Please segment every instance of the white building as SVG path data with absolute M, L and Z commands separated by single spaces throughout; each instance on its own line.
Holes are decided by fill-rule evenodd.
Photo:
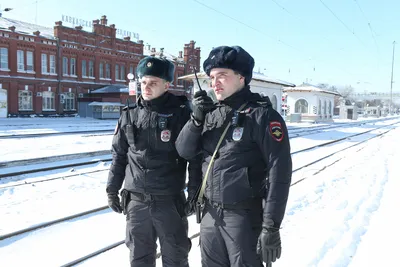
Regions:
M 281 112 L 282 98 L 282 89 L 285 87 L 292 87 L 296 85 L 288 82 L 270 78 L 260 73 L 253 72 L 253 76 L 250 85 L 251 91 L 255 93 L 259 93 L 260 95 L 269 97 L 272 103 L 274 109 Z M 205 72 L 196 73 L 200 84 L 202 89 L 207 91 L 210 96 L 215 100 L 216 100 L 214 93 L 210 85 L 211 81 L 207 74 Z M 195 74 L 190 74 L 177 78 L 183 80 L 192 81 L 194 86 L 192 92 L 197 92 L 199 89 L 198 84 L 195 77 Z
M 309 121 L 313 122 L 322 121 L 332 121 L 334 105 L 335 96 L 340 96 L 340 94 L 336 92 L 328 91 L 314 86 L 308 85 L 303 85 L 290 88 L 284 88 L 283 92 L 287 95 L 287 116 L 295 117 L 294 114 L 301 115 L 301 121 Z

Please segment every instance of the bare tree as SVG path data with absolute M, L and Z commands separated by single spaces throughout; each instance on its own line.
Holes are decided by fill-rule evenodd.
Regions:
M 347 98 L 354 93 L 354 88 L 350 85 L 346 85 L 348 86 L 341 87 L 336 90 L 341 94 L 343 98 L 347 99 Z

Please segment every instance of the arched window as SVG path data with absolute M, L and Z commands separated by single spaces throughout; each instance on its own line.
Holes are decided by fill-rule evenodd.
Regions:
M 304 99 L 300 99 L 296 101 L 295 106 L 295 113 L 308 113 L 308 102 Z

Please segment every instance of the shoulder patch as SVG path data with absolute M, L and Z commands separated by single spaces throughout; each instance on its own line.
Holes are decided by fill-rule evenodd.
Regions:
M 280 142 L 283 140 L 284 134 L 282 128 L 281 123 L 277 121 L 271 121 L 269 125 L 269 131 L 271 135 L 274 140 Z
M 123 110 L 133 109 L 137 107 L 136 103 L 132 103 L 134 104 L 129 104 L 129 106 L 127 106 L 123 107 Z

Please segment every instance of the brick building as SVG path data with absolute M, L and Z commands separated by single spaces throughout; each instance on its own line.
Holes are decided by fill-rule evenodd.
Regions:
M 158 52 L 154 49 L 146 51 L 142 40 L 135 42 L 126 37 L 122 39 L 116 38 L 117 29 L 114 24 L 108 25 L 106 15 L 99 19 L 93 20 L 91 32 L 82 30 L 82 26 L 70 27 L 63 26 L 61 21 L 56 21 L 54 27 L 50 28 L 0 17 L 0 117 L 12 116 L 43 115 L 65 115 L 77 113 L 78 101 L 94 90 L 111 85 L 128 86 L 128 81 L 125 75 L 130 72 L 134 73 L 136 67 L 141 58 L 147 54 L 166 54 L 162 49 Z M 192 41 L 184 46 L 184 56 L 181 51 L 178 56 L 167 55 L 176 65 L 176 79 L 177 83 L 172 85 L 171 91 L 177 94 L 190 94 L 190 83 L 181 82 L 177 77 L 192 73 L 193 67 L 200 68 L 200 48 L 194 48 L 196 42 Z M 129 96 L 127 95 L 119 98 L 121 103 Z M 104 102 L 109 97 L 105 93 Z

